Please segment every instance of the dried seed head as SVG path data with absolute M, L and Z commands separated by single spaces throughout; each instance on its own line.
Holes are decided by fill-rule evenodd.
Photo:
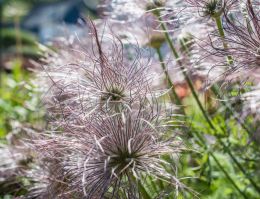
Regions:
M 97 197 L 102 199 L 105 195 L 110 194 L 119 197 L 122 190 L 123 190 L 133 197 L 136 196 L 135 189 L 131 188 L 131 184 L 136 184 L 134 179 L 138 180 L 144 175 L 150 175 L 164 178 L 169 181 L 170 177 L 164 169 L 163 165 L 163 161 L 160 157 L 166 154 L 176 153 L 180 150 L 179 143 L 174 139 L 164 141 L 159 138 L 160 133 L 162 133 L 158 127 L 153 125 L 154 115 L 149 115 L 146 111 L 136 113 L 128 111 L 113 116 L 101 117 L 93 117 L 91 120 L 91 124 L 89 130 L 83 134 L 81 140 L 78 139 L 77 142 L 81 142 L 85 139 L 92 140 L 92 148 L 88 151 L 84 151 L 84 148 L 72 148 L 70 150 L 83 155 L 82 157 L 78 172 L 75 174 L 78 179 L 82 179 L 82 187 L 87 198 Z M 82 144 L 77 144 L 77 146 L 82 146 Z
M 168 164 L 160 157 L 167 154 L 175 156 L 181 149 L 181 144 L 173 135 L 167 136 L 166 126 L 162 127 L 159 122 L 161 118 L 152 110 L 149 111 L 143 107 L 139 111 L 128 110 L 112 115 L 107 113 L 101 114 L 93 114 L 84 125 L 84 128 L 74 128 L 78 131 L 72 129 L 65 128 L 62 134 L 44 135 L 40 136 L 34 143 L 35 149 L 40 155 L 58 162 L 55 167 L 59 177 L 55 178 L 69 186 L 64 190 L 68 190 L 75 195 L 85 194 L 84 198 L 95 198 L 100 199 L 106 196 L 110 198 L 117 197 L 121 197 L 122 192 L 126 192 L 131 198 L 138 198 L 137 181 L 148 175 L 157 178 L 161 178 L 170 184 L 175 183 L 179 186 L 181 182 L 173 181 L 172 175 L 168 174 L 164 167 Z M 60 194 L 64 195 L 68 192 L 56 189 Z M 55 183 L 48 188 L 54 188 Z
M 51 82 L 48 93 L 46 98 L 49 112 L 55 117 L 63 118 L 74 118 L 80 115 L 86 115 L 94 110 L 105 111 L 117 111 L 134 104 L 139 103 L 145 98 L 150 95 L 150 90 L 149 83 L 151 80 L 151 73 L 149 73 L 149 59 L 142 59 L 138 47 L 134 56 L 131 61 L 124 56 L 124 47 L 120 40 L 115 37 L 106 39 L 106 35 L 101 43 L 95 24 L 91 23 L 90 27 L 92 28 L 90 40 L 86 42 L 86 45 L 93 45 L 92 52 L 83 51 L 84 45 L 80 49 L 76 42 L 74 51 L 79 52 L 70 57 L 70 61 L 66 59 L 66 55 L 71 51 L 68 49 L 61 49 L 61 53 L 57 56 L 64 63 L 57 63 L 52 59 L 47 65 L 43 74 L 47 77 L 45 82 Z
M 204 15 L 207 16 L 215 17 L 220 15 L 222 10 L 221 1 L 217 0 L 211 0 L 207 2 L 206 3 L 204 9 Z
M 110 86 L 109 86 L 104 94 L 104 95 L 101 96 L 101 101 L 105 101 L 104 102 L 111 100 L 113 102 L 117 102 L 121 100 L 125 97 L 124 90 L 123 88 L 117 87 L 117 85 L 112 85 Z
M 192 7 L 196 8 L 200 15 L 204 17 L 210 17 L 214 18 L 220 16 L 226 9 L 226 11 L 231 9 L 231 7 L 237 2 L 234 0 L 186 0 L 187 3 Z
M 139 56 L 135 57 L 132 63 L 124 59 L 123 44 L 114 36 L 111 43 L 111 37 L 106 47 L 106 36 L 100 37 L 94 23 L 90 22 L 92 41 L 87 43 L 93 45 L 92 52 L 83 51 L 80 56 L 76 54 L 72 56 L 72 61 L 65 60 L 65 64 L 55 66 L 55 59 L 46 69 L 49 78 L 53 83 L 50 88 L 51 94 L 49 98 L 50 108 L 55 107 L 57 111 L 51 127 L 56 129 L 48 133 L 37 135 L 33 140 L 32 145 L 39 155 L 53 161 L 58 175 L 54 175 L 64 186 L 54 183 L 47 187 L 48 190 L 57 190 L 58 196 L 67 197 L 70 192 L 74 196 L 83 194 L 85 198 L 95 198 L 100 199 L 106 197 L 111 198 L 115 197 L 120 198 L 126 193 L 129 198 L 138 198 L 137 181 L 148 175 L 155 177 L 162 178 L 170 184 L 174 183 L 179 184 L 175 178 L 168 174 L 165 168 L 166 163 L 160 156 L 165 155 L 173 155 L 180 151 L 179 142 L 175 140 L 175 136 L 166 136 L 166 129 L 160 126 L 159 110 L 158 106 L 153 104 L 158 99 L 154 99 L 149 87 L 150 79 L 148 65 L 141 62 Z
M 212 48 L 213 46 L 212 54 L 221 57 L 226 61 L 225 57 L 229 56 L 232 57 L 232 63 L 226 66 L 225 76 L 234 77 L 241 76 L 241 72 L 243 75 L 243 79 L 244 79 L 250 76 L 255 76 L 255 79 L 259 78 L 253 73 L 260 67 L 259 51 L 260 41 L 260 17 L 259 13 L 255 7 L 248 1 L 245 6 L 246 6 L 246 13 L 242 13 L 247 16 L 245 18 L 241 17 L 241 13 L 233 13 L 232 18 L 230 16 L 230 12 L 225 12 L 224 15 L 225 24 L 224 28 L 225 32 L 225 36 L 224 38 L 217 33 L 212 33 Z M 223 47 L 223 43 L 225 43 L 229 46 Z

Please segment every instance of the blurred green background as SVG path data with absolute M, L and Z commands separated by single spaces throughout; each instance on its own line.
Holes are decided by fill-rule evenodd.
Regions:
M 72 32 L 80 31 L 77 26 L 78 19 L 88 16 L 94 18 L 98 17 L 97 5 L 99 1 L 93 0 L 73 0 L 69 1 L 47 0 L 0 0 L 1 9 L 0 24 L 1 28 L 0 35 L 0 79 L 0 134 L 1 142 L 5 143 L 9 133 L 15 133 L 21 125 L 29 124 L 38 128 L 45 126 L 44 111 L 41 105 L 40 94 L 40 89 L 33 83 L 34 79 L 34 61 L 38 61 L 42 56 L 40 43 L 48 45 L 50 41 L 56 37 L 64 36 L 64 28 Z M 223 147 L 214 139 L 218 137 L 224 140 L 238 159 L 240 163 L 246 171 L 247 175 L 259 183 L 260 169 L 259 148 L 258 143 L 252 141 L 248 135 L 225 110 L 223 112 L 214 110 L 212 116 L 214 124 L 220 129 L 226 129 L 226 133 L 214 134 L 205 120 L 191 97 L 187 97 L 184 104 L 189 104 L 188 108 L 189 116 L 188 121 L 189 129 L 186 130 L 186 145 L 192 149 L 186 153 L 182 154 L 178 167 L 178 177 L 187 177 L 182 182 L 192 189 L 200 193 L 199 197 L 206 199 L 239 199 L 240 195 L 236 192 L 224 174 L 220 170 L 210 154 L 212 150 L 221 163 L 242 190 L 247 192 L 249 199 L 259 199 L 260 197 L 241 172 L 235 166 Z M 151 195 L 155 195 L 161 191 L 162 187 L 150 180 L 146 188 Z M 202 143 L 191 135 L 197 133 L 203 134 L 205 138 L 210 142 L 214 142 L 211 147 L 205 148 Z M 252 118 L 249 117 L 245 122 L 250 125 L 252 131 L 256 131 L 257 125 L 251 125 Z M 193 196 L 188 194 L 179 198 L 193 198 Z M 6 195 L 2 198 L 13 198 Z M 176 164 L 170 160 L 170 164 Z

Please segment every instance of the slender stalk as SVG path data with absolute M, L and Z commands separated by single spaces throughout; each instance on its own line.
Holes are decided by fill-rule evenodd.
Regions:
M 170 48 L 180 67 L 185 79 L 188 84 L 188 85 L 191 90 L 192 94 L 194 97 L 200 109 L 204 116 L 211 128 L 215 128 L 212 123 L 203 107 L 199 99 L 198 95 L 197 95 L 194 87 L 192 81 L 186 72 L 185 69 L 179 59 L 180 58 L 178 53 L 173 44 L 167 31 L 167 29 L 164 23 L 161 23 L 161 25 L 165 35 L 165 37 Z M 159 20 L 162 21 L 160 17 L 159 15 Z
M 250 182 L 256 190 L 259 194 L 260 193 L 260 189 L 259 187 L 254 181 L 247 173 L 243 167 L 237 160 L 232 153 L 231 153 L 228 147 L 223 143 L 224 145 L 224 149 L 227 150 L 228 148 L 228 151 L 227 152 L 237 166 L 242 172 Z
M 197 94 L 193 85 L 192 81 L 186 72 L 185 69 L 179 59 L 180 58 L 178 53 L 173 44 L 167 31 L 167 29 L 164 23 L 161 23 L 162 27 L 163 30 L 168 44 L 171 50 L 179 65 L 186 81 L 187 82 L 189 87 L 191 90 L 192 94 L 194 97 L 201 111 L 211 128 L 215 130 L 215 128 L 212 123 L 210 119 L 202 105 Z M 161 22 L 160 16 L 159 19 Z
M 198 97 L 195 92 L 195 90 L 190 79 L 188 78 L 186 79 L 191 89 L 193 94 L 195 94 L 196 99 L 199 103 L 201 110 L 203 110 L 203 114 L 207 120 L 211 127 L 215 129 L 215 128 L 211 122 L 211 121 L 207 115 L 200 102 Z M 169 84 L 172 85 L 174 85 L 173 84 L 166 69 L 162 55 L 159 48 L 157 48 L 156 51 L 159 57 L 160 62 L 162 67 L 165 72 L 165 75 Z M 224 169 L 221 164 L 220 165 L 217 159 L 213 153 L 210 153 L 215 161 L 217 162 L 217 164 L 227 177 L 239 192 L 242 193 L 243 196 L 244 194 L 237 186 L 234 182 L 233 180 Z M 172 89 L 174 97 L 178 100 L 178 105 L 182 105 L 180 100 L 178 96 L 174 90 L 174 88 Z M 204 139 L 201 137 L 202 136 L 197 134 L 198 139 L 203 143 L 204 147 L 207 147 L 207 145 L 205 145 L 205 143 Z M 185 74 L 185 79 L 187 75 L 185 71 L 184 70 Z M 224 145 L 226 149 L 226 147 L 223 142 L 223 146 Z M 168 35 L 168 39 L 166 40 L 170 39 Z M 178 55 L 176 50 L 176 55 Z M 173 50 L 174 48 L 172 44 Z M 233 158 L 233 156 L 231 153 L 230 156 L 231 154 Z M 241 168 L 243 169 L 242 166 Z
M 201 103 L 200 102 L 198 97 L 193 86 L 192 82 L 182 67 L 182 70 L 185 75 L 184 74 L 186 81 L 187 81 L 192 92 L 202 111 L 204 116 L 210 125 L 211 127 L 215 129 L 209 118 L 206 113 Z M 179 58 L 179 56 L 173 45 L 169 36 L 166 31 L 165 34 L 166 32 L 165 36 L 167 41 L 171 48 L 173 53 L 176 58 Z M 239 192 L 244 194 L 237 186 L 232 179 L 221 165 L 217 163 L 220 168 L 231 182 Z M 165 72 L 166 70 L 164 69 L 166 69 L 161 53 L 159 49 L 156 49 L 159 57 L 160 62 L 162 63 L 162 67 Z M 205 147 L 207 147 L 204 140 L 201 136 L 197 134 L 198 139 L 199 139 L 204 146 Z M 167 72 L 165 74 L 169 82 L 173 85 L 171 80 Z M 165 32 L 166 30 L 166 28 L 164 24 L 161 25 L 164 27 L 162 27 Z M 215 155 L 213 159 L 216 161 L 218 161 Z M 211 153 L 209 154 L 213 155 L 215 154 Z M 177 94 L 176 96 L 178 97 Z M 181 103 L 180 104 L 181 106 Z
M 218 132 L 214 125 L 213 124 L 210 118 L 206 112 L 201 102 L 200 101 L 198 96 L 193 85 L 192 81 L 186 72 L 185 69 L 179 59 L 180 58 L 178 53 L 173 44 L 171 40 L 166 27 L 164 23 L 162 22 L 161 23 L 161 25 L 165 35 L 166 41 L 167 41 L 169 46 L 181 69 L 186 81 L 187 82 L 189 87 L 191 90 L 192 94 L 202 113 L 204 117 L 208 123 L 211 129 L 215 131 L 216 132 Z M 219 142 L 227 152 L 228 154 L 237 166 L 245 176 L 251 183 L 256 189 L 260 194 L 260 188 L 259 190 L 257 185 L 256 187 L 256 183 L 251 179 L 243 168 L 242 166 L 237 160 L 230 150 L 225 144 L 219 137 L 216 137 Z M 158 17 L 160 22 L 161 21 L 162 21 L 160 16 Z
M 184 113 L 183 107 L 180 99 L 176 92 L 175 93 L 174 85 L 170 77 L 166 68 L 162 54 L 159 48 L 156 48 L 157 55 L 158 55 L 161 66 L 165 74 L 166 80 L 167 80 L 168 88 L 171 89 L 171 93 L 170 97 L 173 102 L 174 102 L 182 108 L 182 112 Z
M 217 165 L 227 178 L 239 193 L 245 198 L 247 198 L 244 192 L 240 190 L 240 189 L 232 178 L 225 169 L 220 163 L 220 162 L 214 154 L 214 153 L 210 151 L 209 154 L 213 158 Z M 205 148 L 206 150 L 208 149 L 207 145 L 203 144 L 204 140 L 203 142 L 204 139 L 201 139 L 201 136 L 198 136 L 199 139 L 201 143 Z M 196 134 L 198 135 L 197 131 Z
M 224 40 L 225 36 L 224 30 L 222 25 L 221 16 L 218 16 L 214 18 L 219 32 L 219 34 Z M 223 43 L 224 48 L 227 49 L 227 44 L 225 43 Z
M 219 34 L 221 37 L 223 41 L 223 46 L 226 51 L 228 48 L 228 44 L 224 41 L 225 37 L 225 35 L 221 19 L 221 16 L 218 16 L 214 18 L 218 29 Z M 229 54 L 227 57 L 227 61 L 229 65 L 233 63 L 233 60 L 231 56 Z

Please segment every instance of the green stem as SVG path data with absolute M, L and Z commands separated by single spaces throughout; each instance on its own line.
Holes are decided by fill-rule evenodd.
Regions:
M 243 174 L 250 182 L 256 190 L 259 194 L 260 193 L 260 189 L 259 187 L 254 181 L 247 173 L 245 169 L 243 167 L 231 152 L 229 148 L 227 147 L 223 141 L 218 138 L 218 140 L 224 148 L 224 150 L 226 150 L 228 154 L 237 166 L 241 171 Z
M 223 45 L 224 49 L 227 49 L 228 47 L 227 43 L 224 42 L 225 35 L 221 19 L 221 17 L 219 16 L 215 18 L 215 20 L 218 30 L 219 34 L 223 39 Z M 250 131 L 241 120 L 241 119 L 237 117 L 235 113 L 232 109 L 229 104 L 224 101 L 220 102 L 229 110 L 238 122 L 247 133 L 248 131 L 248 134 L 251 134 Z M 212 89 L 211 89 L 215 95 L 219 95 L 221 93 L 216 85 L 213 85 Z M 231 64 L 232 62 L 232 58 L 233 57 L 229 56 L 226 58 L 228 59 L 228 63 Z
M 210 124 L 211 128 L 215 128 L 212 123 L 205 111 L 197 95 L 193 86 L 192 82 L 184 70 L 184 68 L 182 68 L 182 70 L 186 80 L 188 83 L 193 95 L 195 98 L 204 116 L 209 124 Z M 212 152 L 211 154 L 213 158 L 217 163 L 220 168 L 224 173 L 230 181 L 239 192 L 240 194 L 241 192 L 243 196 L 245 196 L 244 194 L 238 187 L 233 180 L 224 169 L 221 164 L 220 165 L 217 159 Z M 163 69 L 165 72 L 166 77 L 168 81 L 171 85 L 173 85 L 171 80 L 166 70 L 165 63 L 164 65 L 163 58 L 159 49 L 156 49 L 160 61 Z M 179 57 L 178 54 L 173 45 L 168 34 L 166 34 L 166 40 L 171 42 L 168 44 L 171 44 L 171 48 L 175 54 L 175 57 Z M 205 147 L 207 147 L 204 143 L 205 143 L 203 138 L 199 135 L 197 134 L 198 139 L 203 143 Z M 166 30 L 166 28 L 163 23 L 163 30 Z M 173 90 L 176 95 L 176 96 L 178 100 L 178 97 L 174 90 L 173 88 Z M 181 105 L 181 103 L 179 100 L 180 104 L 178 105 Z M 225 147 L 226 149 L 226 146 Z M 233 155 L 232 156 L 233 158 Z
M 161 23 L 163 31 L 164 31 L 165 37 L 170 48 L 180 67 L 185 79 L 188 84 L 188 85 L 191 90 L 192 94 L 194 97 L 201 111 L 211 128 L 215 130 L 215 128 L 212 123 L 202 105 L 197 94 L 193 85 L 192 81 L 186 72 L 185 69 L 179 59 L 180 58 L 177 52 L 177 51 L 173 45 L 173 44 L 167 31 L 167 29 L 164 23 Z M 160 16 L 159 19 L 161 22 Z
M 164 23 L 161 23 L 163 31 L 164 31 L 165 37 L 170 48 L 180 67 L 185 79 L 188 84 L 188 85 L 191 90 L 192 94 L 194 97 L 199 107 L 208 123 L 209 123 L 210 127 L 215 129 L 201 103 L 193 85 L 192 81 L 186 72 L 185 69 L 179 59 L 180 58 L 177 52 L 177 51 L 173 45 L 173 44 L 167 31 L 167 29 Z M 159 16 L 159 20 L 161 21 L 161 19 Z
M 202 111 L 204 116 L 209 124 L 210 124 L 211 128 L 215 128 L 212 123 L 205 111 L 197 95 L 193 86 L 192 82 L 184 70 L 182 68 L 182 70 L 185 74 L 185 78 L 188 83 L 193 95 L 198 103 L 199 106 Z M 159 57 L 160 62 L 162 67 L 165 72 L 165 75 L 169 84 L 172 85 L 174 85 L 173 84 L 166 69 L 162 55 L 159 48 L 157 48 L 156 51 Z M 237 186 L 234 182 L 233 180 L 224 169 L 221 165 L 217 163 L 222 171 L 224 172 L 227 177 L 239 192 L 244 194 Z M 174 97 L 180 106 L 182 105 L 180 100 L 174 89 L 172 89 Z M 197 134 L 197 136 L 202 143 L 205 143 L 204 140 L 201 136 Z M 214 155 L 215 154 L 210 154 L 215 157 L 212 158 L 216 161 L 218 161 Z M 226 148 L 225 144 L 220 140 L 222 144 Z M 240 164 L 239 168 L 243 170 L 244 170 Z M 233 156 L 232 157 L 232 159 L 235 157 L 230 153 L 229 155 Z M 177 55 L 177 51 L 175 51 L 176 53 Z M 234 159 L 237 163 L 236 159 Z M 169 35 L 168 38 L 169 40 Z M 172 46 L 174 49 L 173 45 Z
M 180 99 L 176 92 L 175 93 L 174 85 L 169 75 L 164 62 L 162 54 L 159 48 L 156 48 L 156 51 L 158 55 L 161 66 L 165 74 L 167 80 L 168 88 L 171 89 L 171 93 L 170 97 L 173 102 L 175 101 L 177 105 L 179 105 L 182 109 L 183 114 L 184 112 L 183 107 Z
M 224 40 L 225 36 L 224 30 L 222 25 L 221 16 L 218 16 L 214 18 L 220 35 Z M 227 48 L 227 44 L 223 44 L 224 48 Z
M 219 34 L 221 37 L 223 41 L 223 46 L 226 51 L 228 49 L 228 45 L 227 44 L 224 40 L 225 39 L 225 35 L 221 19 L 221 16 L 218 16 L 214 18 L 218 29 Z M 227 57 L 227 61 L 229 65 L 233 63 L 233 60 L 231 56 L 229 54 Z

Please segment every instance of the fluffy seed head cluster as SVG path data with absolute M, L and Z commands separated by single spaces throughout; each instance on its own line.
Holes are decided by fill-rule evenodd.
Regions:
M 72 125 L 70 130 L 68 126 L 62 131 L 62 135 L 57 134 L 42 136 L 34 140 L 35 150 L 47 159 L 51 159 L 59 163 L 59 168 L 53 176 L 57 176 L 51 185 L 57 185 L 57 178 L 62 182 L 56 189 L 59 194 L 63 196 L 68 195 L 67 190 L 75 196 L 82 194 L 87 198 L 102 198 L 106 197 L 111 198 L 123 197 L 122 192 L 127 193 L 128 197 L 133 198 L 139 198 L 137 188 L 137 182 L 148 175 L 157 178 L 163 179 L 174 187 L 181 184 L 169 174 L 168 174 L 164 167 L 168 165 L 161 157 L 167 154 L 175 156 L 181 151 L 181 141 L 176 141 L 175 137 L 166 135 L 166 128 L 161 126 L 158 113 L 144 107 L 137 110 L 125 110 L 122 112 L 111 115 L 108 113 L 91 115 L 84 126 L 78 127 Z M 48 186 L 49 189 L 54 186 Z M 73 131 L 73 128 L 78 131 Z M 63 190 L 61 188 L 62 184 Z
M 50 60 L 43 73 L 47 73 L 47 81 L 51 80 L 46 102 L 50 114 L 53 118 L 50 124 L 51 133 L 38 134 L 33 136 L 31 147 L 36 151 L 37 155 L 54 163 L 46 166 L 49 174 L 48 168 L 55 168 L 56 172 L 51 172 L 52 177 L 49 184 L 44 186 L 48 196 L 54 197 L 50 192 L 58 198 L 67 197 L 96 199 L 107 198 L 123 198 L 126 194 L 128 198 L 139 198 L 138 191 L 138 182 L 147 175 L 163 179 L 170 184 L 179 185 L 179 182 L 166 172 L 165 167 L 166 163 L 161 158 L 164 154 L 176 155 L 180 149 L 180 143 L 176 141 L 175 136 L 167 135 L 167 127 L 161 128 L 161 111 L 158 107 L 157 102 L 149 86 L 151 79 L 148 68 L 149 64 L 144 64 L 138 56 L 131 59 L 131 63 L 126 59 L 123 51 L 124 46 L 115 36 L 105 41 L 106 35 L 100 36 L 95 25 L 90 21 L 92 52 L 77 50 L 81 55 L 67 53 L 71 56 L 69 62 L 66 58 L 59 64 L 55 63 L 55 59 Z M 39 193 L 43 195 L 44 191 L 37 190 L 32 193 Z
M 46 98 L 48 109 L 52 112 L 55 117 L 70 118 L 79 117 L 79 114 L 86 115 L 96 110 L 103 111 L 118 111 L 126 106 L 131 106 L 135 103 L 138 103 L 144 96 L 148 97 L 150 92 L 149 83 L 151 76 L 148 75 L 149 60 L 140 60 L 140 51 L 136 48 L 136 56 L 130 61 L 124 57 L 123 45 L 119 39 L 115 38 L 103 38 L 107 41 L 101 41 L 94 24 L 90 24 L 91 32 L 89 36 L 92 38 L 87 41 L 85 45 L 92 46 L 90 52 L 83 51 L 85 47 L 83 44 L 68 51 L 77 52 L 74 56 L 70 57 L 70 61 L 65 58 L 59 65 L 52 56 L 47 60 L 48 64 L 42 74 L 47 77 L 47 81 L 51 82 Z M 63 49 L 62 54 L 57 56 L 66 57 Z
M 157 128 L 153 122 L 156 118 L 144 112 L 133 113 L 129 111 L 112 116 L 104 117 L 93 117 L 88 131 L 81 135 L 80 139 L 76 140 L 78 146 L 83 146 L 87 142 L 92 141 L 91 148 L 87 151 L 82 150 L 82 148 L 72 147 L 69 149 L 75 153 L 81 152 L 82 157 L 78 167 L 79 171 L 76 176 L 80 180 L 81 178 L 82 184 L 78 184 L 83 188 L 86 197 L 91 198 L 95 197 L 102 198 L 106 195 L 110 195 L 111 198 L 121 197 L 120 196 L 122 190 L 128 194 L 132 198 L 138 198 L 135 192 L 136 188 L 136 181 L 147 174 L 171 180 L 169 175 L 165 171 L 162 166 L 164 162 L 159 158 L 164 154 L 171 153 L 173 154 L 178 152 L 177 142 L 176 144 L 173 139 L 165 141 L 160 141 L 159 135 L 163 132 Z

